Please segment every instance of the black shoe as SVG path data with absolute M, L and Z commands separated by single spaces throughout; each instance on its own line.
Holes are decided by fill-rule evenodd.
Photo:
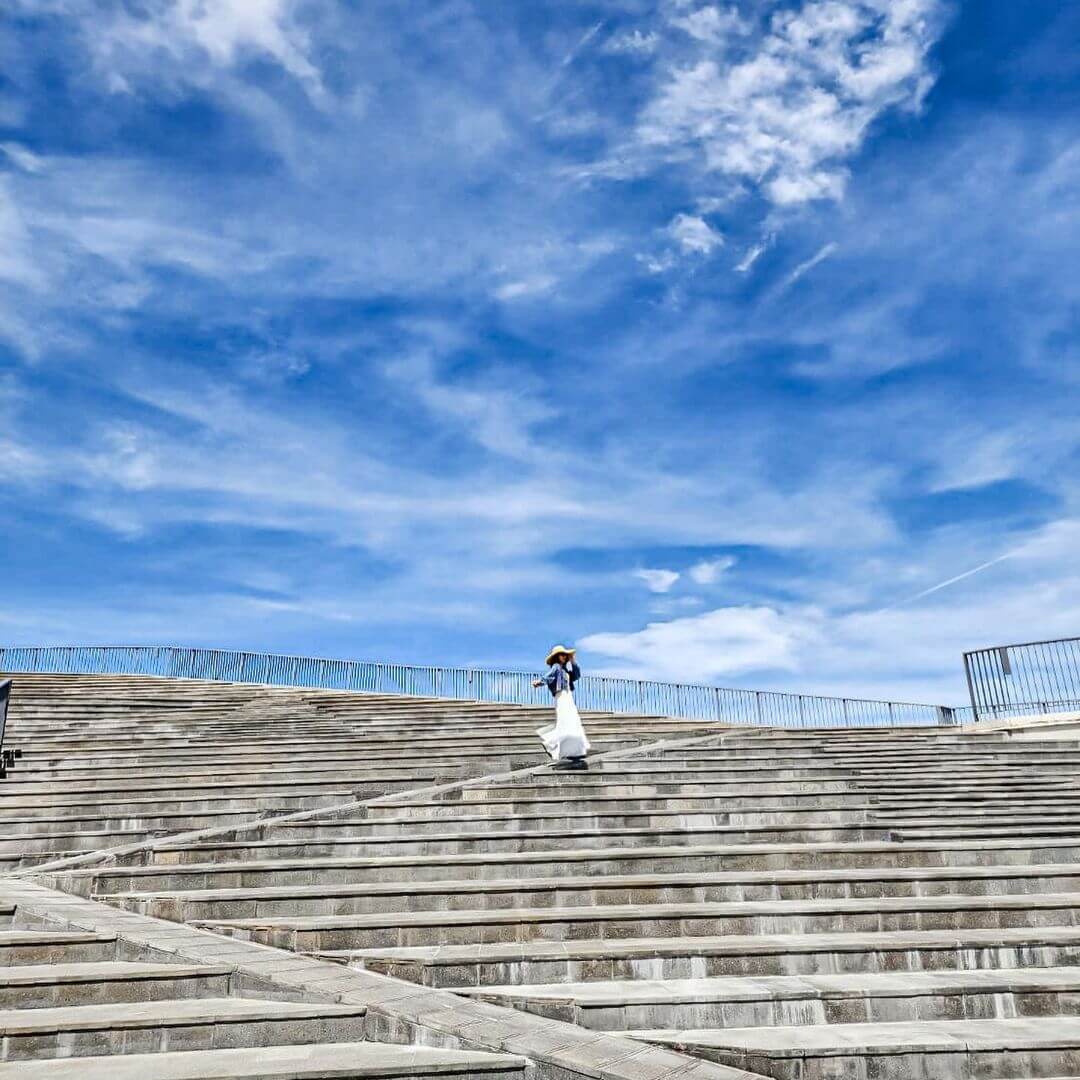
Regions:
M 584 758 L 568 758 L 561 759 L 554 764 L 553 768 L 565 771 L 572 770 L 588 770 L 588 764 Z

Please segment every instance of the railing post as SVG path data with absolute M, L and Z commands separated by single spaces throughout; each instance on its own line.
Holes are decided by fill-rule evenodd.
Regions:
M 972 676 L 971 665 L 971 653 L 963 653 L 963 660 L 965 675 L 971 703 L 974 722 L 979 722 L 980 718 L 979 713 L 979 703 L 976 698 Z

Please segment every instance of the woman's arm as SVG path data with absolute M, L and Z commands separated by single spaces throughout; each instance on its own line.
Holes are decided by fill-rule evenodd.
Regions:
M 552 694 L 557 693 L 558 673 L 558 669 L 554 664 L 547 675 L 534 680 L 532 684 L 535 688 L 546 684 Z

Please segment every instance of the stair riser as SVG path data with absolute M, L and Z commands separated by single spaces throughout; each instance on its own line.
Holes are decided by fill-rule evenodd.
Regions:
M 643 780 L 622 782 L 590 781 L 587 773 L 571 772 L 561 774 L 584 782 L 568 787 L 563 794 L 556 784 L 497 785 L 456 790 L 434 800 L 455 804 L 483 803 L 489 800 L 511 800 L 519 805 L 526 804 L 538 797 L 577 798 L 598 794 L 626 799 L 665 799 L 684 797 L 707 797 L 718 801 L 730 799 L 785 796 L 815 797 L 822 795 L 851 794 L 855 786 L 849 777 L 846 781 L 823 781 L 819 783 L 778 783 L 771 781 L 757 785 L 750 782 L 718 782 L 688 779 L 685 773 L 679 773 L 670 781 Z M 908 785 L 895 788 L 900 793 L 911 791 Z
M 336 915 L 455 910 L 491 911 L 512 908 L 580 907 L 594 905 L 832 899 L 851 899 L 961 895 L 980 896 L 1025 893 L 1037 894 L 1080 890 L 1080 877 L 979 881 L 862 883 L 820 882 L 797 885 L 677 886 L 603 889 L 599 888 L 531 891 L 524 888 L 510 892 L 486 893 L 467 890 L 437 894 L 312 898 L 294 897 L 277 900 L 185 900 L 179 898 L 111 900 L 117 905 L 138 913 L 176 921 L 241 918 Z
M 1019 1076 L 1029 1080 L 1080 1075 L 1080 1048 L 1034 1052 L 997 1050 L 983 1053 L 969 1050 L 961 1053 L 919 1053 L 877 1056 L 860 1054 L 841 1058 L 780 1058 L 765 1055 L 694 1051 L 711 1060 L 779 1080 L 976 1080 L 1010 1080 Z
M 903 997 L 852 998 L 823 1000 L 810 998 L 791 1001 L 632 1005 L 594 1008 L 532 1001 L 520 1003 L 512 999 L 484 998 L 492 1003 L 518 1007 L 546 1018 L 572 1023 L 597 1031 L 805 1026 L 858 1023 L 881 1023 L 975 1019 L 1010 1019 L 1075 1013 L 1076 994 L 1004 991 L 1000 994 L 964 993 Z
M 276 858 L 290 859 L 328 857 L 376 858 L 380 857 L 488 854 L 593 849 L 636 845 L 687 847 L 721 844 L 737 844 L 869 842 L 886 840 L 887 830 L 863 827 L 806 829 L 795 826 L 783 829 L 758 828 L 748 829 L 734 826 L 711 830 L 634 833 L 605 832 L 581 835 L 530 836 L 526 834 L 499 834 L 456 840 L 430 836 L 411 840 L 387 838 L 383 841 L 348 840 L 336 842 L 314 840 L 261 850 L 265 852 L 272 850 Z M 253 857 L 241 848 L 230 848 L 229 860 Z
M 646 829 L 742 826 L 755 828 L 804 826 L 825 821 L 834 826 L 870 824 L 866 810 L 820 812 L 812 809 L 805 811 L 779 811 L 775 813 L 715 813 L 699 812 L 611 815 L 575 817 L 568 816 L 501 818 L 488 824 L 501 833 L 510 833 L 534 830 L 565 830 Z M 434 821 L 408 821 L 398 824 L 373 822 L 357 829 L 357 835 L 392 836 L 405 832 L 414 835 L 439 835 L 485 827 L 485 822 L 455 820 L 447 818 Z
M 83 963 L 109 961 L 116 959 L 117 945 L 116 941 L 60 944 L 0 945 L 0 967 L 68 963 Z
M 959 949 L 947 948 L 882 952 L 834 951 L 704 956 L 686 954 L 635 960 L 602 959 L 464 963 L 452 965 L 423 965 L 400 961 L 371 960 L 360 966 L 407 981 L 444 989 L 506 985 L 524 986 L 550 983 L 680 979 L 718 977 L 753 977 L 1001 969 L 1066 966 L 1080 966 L 1080 946 L 1003 947 Z
M 462 815 L 512 816 L 524 812 L 555 813 L 560 811 L 661 812 L 674 813 L 700 811 L 755 812 L 780 810 L 815 811 L 825 806 L 831 811 L 855 810 L 878 805 L 874 797 L 861 793 L 844 793 L 749 797 L 718 799 L 711 795 L 668 797 L 656 799 L 609 797 L 599 790 L 595 796 L 551 797 L 516 800 L 470 800 L 466 805 L 448 801 L 412 805 L 408 801 L 377 804 L 367 807 L 367 817 L 372 821 L 409 816 L 455 818 Z
M 130 791 L 130 799 L 111 791 L 98 796 L 56 794 L 39 796 L 13 796 L 4 800 L 4 810 L 14 817 L 13 811 L 55 810 L 62 814 L 65 806 L 83 815 L 100 807 L 104 809 L 130 806 L 133 814 L 150 805 L 161 811 L 172 810 L 231 809 L 237 807 L 265 805 L 267 801 L 319 805 L 319 800 L 347 801 L 355 794 L 351 785 L 333 784 L 325 787 L 318 785 L 284 785 L 262 789 L 242 787 L 228 791 L 211 785 L 172 797 L 166 788 L 156 794 L 146 789 Z M 375 795 L 384 791 L 399 790 L 393 785 L 357 785 L 356 792 Z M 0 829 L 5 822 L 0 817 Z
M 250 929 L 210 928 L 220 932 L 293 951 L 544 941 L 722 935 L 799 934 L 1011 927 L 1038 927 L 1080 924 L 1080 910 L 1040 910 L 939 912 L 796 915 L 755 915 L 680 919 L 642 916 L 623 919 L 565 918 L 550 922 L 472 923 L 468 925 L 367 928 L 348 927 L 303 929 L 276 927 Z
M 276 799 L 268 806 L 255 805 L 243 810 L 211 810 L 200 812 L 155 812 L 151 803 L 149 809 L 143 804 L 133 812 L 114 813 L 111 808 L 103 808 L 100 813 L 42 813 L 31 818 L 11 816 L 0 821 L 0 835 L 9 838 L 0 841 L 4 844 L 18 843 L 21 839 L 20 833 L 32 837 L 61 833 L 105 832 L 110 833 L 131 830 L 151 830 L 175 833 L 206 827 L 212 827 L 245 822 L 257 817 L 269 816 L 284 805 Z
M 34 833 L 19 841 L 14 840 L 0 842 L 0 858 L 15 858 L 19 856 L 61 850 L 82 851 L 135 842 L 147 837 L 148 829 L 126 829 L 116 831 L 104 836 L 95 834 L 84 837 L 69 834 L 60 836 L 47 832 Z
M 35 986 L 0 987 L 0 1009 L 29 1009 L 215 997 L 227 997 L 229 993 L 229 978 L 223 974 L 207 977 L 194 977 L 142 979 L 102 979 L 94 982 L 60 983 Z
M 169 1051 L 306 1044 L 310 1043 L 361 1041 L 364 1037 L 364 1017 L 352 1018 L 284 1019 L 227 1023 L 187 1024 L 167 1027 L 79 1032 L 72 1031 L 24 1036 L 5 1033 L 0 1046 L 0 1060 L 13 1061 L 107 1054 L 133 1054 Z
M 174 779 L 185 781 L 197 776 L 221 775 L 231 780 L 249 776 L 264 778 L 283 776 L 318 777 L 325 773 L 336 774 L 359 771 L 370 774 L 384 772 L 400 773 L 417 765 L 413 754 L 372 754 L 360 749 L 344 754 L 316 754 L 310 749 L 300 759 L 296 754 L 268 755 L 253 753 L 234 763 L 236 768 L 223 771 L 223 754 L 189 757 L 179 754 L 137 759 L 113 755 L 94 755 L 92 764 L 81 755 L 64 758 L 43 758 L 38 755 L 23 755 L 19 768 L 30 773 L 33 780 L 89 782 L 134 780 L 144 777 L 160 780 Z M 423 767 L 431 771 L 456 771 L 501 764 L 509 760 L 480 753 L 463 753 L 458 755 L 440 754 L 424 756 Z
M 146 775 L 144 784 L 134 777 L 113 778 L 105 776 L 78 778 L 63 774 L 53 777 L 44 777 L 20 767 L 17 778 L 13 775 L 5 784 L 5 792 L 13 798 L 49 796 L 59 789 L 72 794 L 82 794 L 92 798 L 102 795 L 121 798 L 128 793 L 138 796 L 160 792 L 167 794 L 193 788 L 197 790 L 228 790 L 240 794 L 260 794 L 267 790 L 287 792 L 294 789 L 307 793 L 317 793 L 326 789 L 355 788 L 403 781 L 401 768 L 383 770 L 358 768 L 311 772 L 286 768 L 255 772 L 218 772 L 188 771 L 175 777 Z M 458 776 L 457 766 L 452 766 L 439 775 Z M 422 776 L 416 785 L 410 779 L 409 786 L 421 786 L 426 780 Z M 231 787 L 238 781 L 245 781 L 238 787 Z
M 692 846 L 663 857 L 635 853 L 633 845 L 626 845 L 622 856 L 599 855 L 594 859 L 560 858 L 557 850 L 538 862 L 521 862 L 492 853 L 491 861 L 459 864 L 469 869 L 448 874 L 443 863 L 408 865 L 407 875 L 421 881 L 461 876 L 506 877 L 521 876 L 550 876 L 588 872 L 615 873 L 833 868 L 862 868 L 880 865 L 884 861 L 895 867 L 1030 865 L 1061 862 L 1080 862 L 1080 843 L 1075 846 L 1044 846 L 966 850 L 917 849 L 901 853 L 850 850 L 736 854 L 696 853 Z M 285 871 L 300 876 L 286 880 L 269 880 L 264 874 L 277 875 L 273 860 L 293 858 L 318 858 L 318 853 L 301 844 L 282 848 L 223 845 L 219 848 L 205 845 L 173 850 L 161 849 L 151 853 L 150 863 L 161 867 L 241 861 L 266 861 L 265 871 L 250 870 L 240 884 L 316 884 L 322 881 L 387 880 L 386 873 L 402 874 L 401 868 L 374 866 L 338 870 L 332 867 Z M 195 884 L 196 877 L 183 877 L 184 888 L 212 887 L 221 883 L 216 873 L 210 873 L 203 884 Z M 330 849 L 327 858 L 344 857 L 346 853 Z M 621 840 L 605 847 L 604 851 L 624 845 Z M 135 886 L 137 890 L 169 886 L 165 885 Z M 95 891 L 118 892 L 112 885 Z

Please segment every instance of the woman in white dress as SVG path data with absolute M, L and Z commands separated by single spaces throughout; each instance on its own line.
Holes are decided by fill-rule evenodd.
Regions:
M 548 753 L 555 761 L 555 768 L 570 769 L 587 769 L 586 756 L 589 750 L 589 744 L 573 696 L 573 688 L 582 674 L 575 659 L 576 649 L 556 644 L 545 659 L 550 668 L 546 677 L 533 681 L 534 688 L 546 684 L 555 699 L 556 723 L 552 726 L 539 729 L 537 733 Z

